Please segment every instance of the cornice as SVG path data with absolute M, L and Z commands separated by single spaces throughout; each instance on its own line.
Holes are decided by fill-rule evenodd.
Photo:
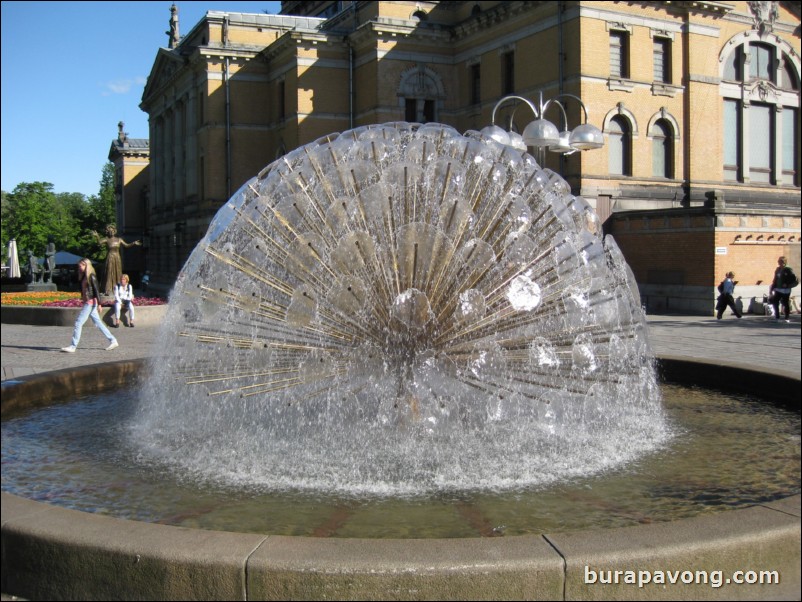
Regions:
M 336 46 L 344 44 L 344 36 L 338 33 L 315 32 L 305 31 L 290 31 L 280 37 L 261 51 L 261 56 L 264 60 L 269 62 L 278 58 L 283 54 L 287 53 L 294 56 L 298 47 L 306 45 L 318 45 L 323 44 Z
M 409 22 L 394 20 L 382 20 L 368 22 L 365 27 L 360 27 L 350 38 L 356 43 L 362 43 L 367 39 L 374 39 L 379 37 L 408 38 L 417 42 L 424 41 L 439 43 L 451 43 L 453 39 L 452 29 L 436 26 L 422 26 L 413 22 Z
M 722 16 L 728 14 L 735 9 L 735 4 L 730 2 L 706 2 L 691 0 L 683 0 L 679 1 L 673 0 L 668 0 L 664 1 L 655 1 L 633 2 L 633 4 L 639 4 L 651 7 L 661 7 L 669 11 L 687 13 L 692 13 Z
M 502 2 L 488 10 L 481 12 L 454 26 L 452 30 L 454 37 L 458 40 L 463 39 L 495 25 L 504 23 L 511 18 L 526 12 L 530 12 L 539 8 L 544 5 L 552 3 L 539 1 L 531 1 L 527 2 Z

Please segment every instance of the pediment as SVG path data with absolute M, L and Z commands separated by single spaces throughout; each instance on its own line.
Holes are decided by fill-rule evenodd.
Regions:
M 160 48 L 158 52 L 152 68 L 146 83 L 142 98 L 143 104 L 153 94 L 174 79 L 175 75 L 185 64 L 185 58 L 172 50 Z

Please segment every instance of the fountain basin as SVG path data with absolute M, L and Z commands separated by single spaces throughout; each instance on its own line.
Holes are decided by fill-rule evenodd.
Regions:
M 73 326 L 81 308 L 65 307 L 16 306 L 5 305 L 2 309 L 2 324 L 27 324 L 43 326 Z M 167 304 L 151 306 L 136 306 L 136 323 L 142 326 L 155 325 L 161 322 L 167 311 Z M 104 322 L 109 326 L 113 323 L 114 309 L 110 307 L 104 307 L 102 314 Z
M 309 538 L 206 531 L 127 521 L 60 508 L 2 493 L 2 591 L 28 598 L 108 599 L 113 598 L 186 599 L 722 599 L 797 598 L 800 587 L 800 495 L 748 508 L 673 522 L 603 530 L 491 538 L 406 540 Z M 82 393 L 110 389 L 131 381 L 142 367 L 139 361 L 104 364 L 34 376 L 3 388 L 3 414 L 34 405 L 43 405 Z M 662 357 L 660 370 L 678 382 L 708 378 L 749 392 L 770 390 L 782 393 L 781 402 L 798 405 L 800 381 L 780 375 Z M 759 571 L 776 571 L 779 585 L 726 583 L 743 570 L 743 577 L 759 579 Z M 645 570 L 653 581 L 663 574 L 666 583 L 637 584 L 646 577 Z M 614 571 L 620 571 L 617 584 L 599 583 L 616 577 Z M 704 579 L 708 582 L 684 584 L 683 579 Z

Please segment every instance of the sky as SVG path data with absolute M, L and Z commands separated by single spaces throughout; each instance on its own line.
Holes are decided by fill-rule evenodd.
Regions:
M 152 1 L 58 2 L 2 1 L 0 45 L 1 76 L 0 171 L 2 190 L 10 193 L 21 182 L 50 182 L 55 193 L 80 193 L 88 196 L 98 194 L 102 170 L 121 121 L 130 138 L 147 138 L 149 134 L 147 115 L 139 107 L 146 80 L 154 63 L 159 48 L 167 47 L 171 1 Z M 278 14 L 281 2 L 276 1 L 209 1 L 177 1 L 180 34 L 187 34 L 208 10 Z

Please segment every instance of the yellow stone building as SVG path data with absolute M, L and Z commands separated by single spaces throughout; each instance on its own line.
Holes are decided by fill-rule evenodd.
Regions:
M 150 183 L 149 162 L 149 139 L 130 138 L 124 130 L 124 122 L 118 122 L 118 136 L 112 143 L 107 157 L 114 167 L 116 218 L 116 225 L 121 236 L 129 242 L 140 238 L 147 229 L 149 212 L 148 200 Z M 124 250 L 124 267 L 134 283 L 138 286 L 145 269 L 145 259 L 144 254 L 139 247 Z
M 604 131 L 603 149 L 569 154 L 530 149 L 544 165 L 561 173 L 605 221 L 632 265 L 646 301 L 654 309 L 711 310 L 716 285 L 727 269 L 743 272 L 740 284 L 757 298 L 781 253 L 798 269 L 800 236 L 800 2 L 283 2 L 280 15 L 209 12 L 181 38 L 175 9 L 167 48 L 159 49 L 140 106 L 150 115 L 150 184 L 145 232 L 147 268 L 157 289 L 166 292 L 217 210 L 244 183 L 280 155 L 330 133 L 382 121 L 446 122 L 461 131 L 479 130 L 491 123 L 491 116 L 503 96 L 518 95 L 539 104 L 560 95 L 573 95 L 584 102 L 588 120 Z M 497 108 L 495 124 L 520 132 L 535 117 L 525 104 L 506 102 Z M 565 113 L 553 102 L 545 114 L 562 130 L 585 121 L 583 105 L 569 96 L 562 96 Z

